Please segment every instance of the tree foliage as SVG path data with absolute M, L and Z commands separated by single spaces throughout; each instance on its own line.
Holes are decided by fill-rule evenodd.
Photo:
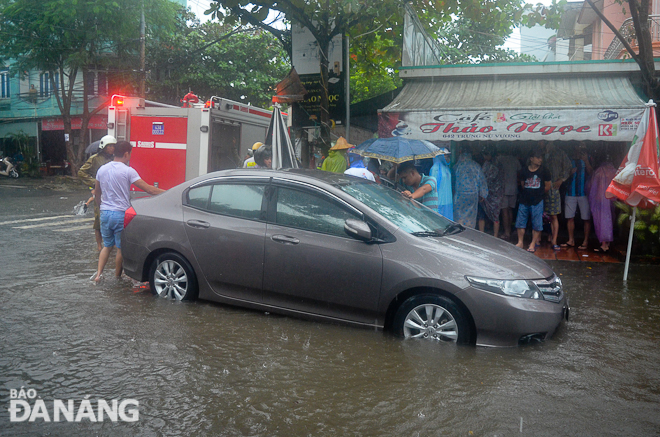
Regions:
M 201 24 L 193 22 L 190 26 L 185 26 L 170 39 L 155 42 L 149 51 L 151 75 L 149 82 L 150 95 L 157 100 L 178 104 L 181 97 L 191 90 L 204 100 L 217 96 L 262 107 L 270 107 L 275 85 L 289 72 L 290 61 L 280 42 L 271 34 L 260 29 L 248 26 L 233 28 L 227 25 L 215 22 L 208 22 Z
M 397 56 L 400 60 L 401 44 L 397 45 L 397 38 L 387 34 L 376 33 L 372 38 L 357 38 L 351 41 L 350 54 L 350 94 L 352 103 L 356 103 L 379 95 L 401 86 L 402 81 L 399 77 L 397 69 L 393 60 Z
M 88 122 L 92 115 L 101 108 L 88 108 L 87 80 L 79 80 L 91 68 L 110 66 L 123 72 L 135 70 L 139 38 L 140 3 L 132 0 L 0 0 L 0 53 L 13 61 L 12 72 L 18 74 L 33 69 L 50 72 L 51 88 L 57 90 L 54 94 L 63 118 L 65 132 L 70 139 L 66 141 L 67 156 L 75 172 L 81 163 L 86 143 Z M 149 30 L 152 37 L 169 30 L 179 7 L 168 0 L 144 0 L 145 16 L 149 17 L 150 23 Z M 72 141 L 71 120 L 76 102 L 83 102 L 82 128 L 79 132 L 79 142 Z M 131 75 L 123 76 L 126 83 L 135 78 Z M 82 89 L 75 89 L 79 82 L 83 84 Z M 55 76 L 59 78 L 58 84 L 54 80 Z

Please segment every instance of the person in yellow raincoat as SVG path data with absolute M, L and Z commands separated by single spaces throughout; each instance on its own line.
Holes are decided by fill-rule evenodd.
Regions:
M 355 146 L 348 143 L 344 137 L 339 137 L 334 146 L 329 149 L 329 155 L 323 162 L 321 170 L 343 174 L 347 168 L 346 155 L 346 150 Z

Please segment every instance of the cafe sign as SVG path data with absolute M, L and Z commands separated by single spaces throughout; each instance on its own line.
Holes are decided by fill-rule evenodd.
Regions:
M 481 140 L 500 141 L 536 141 L 540 140 L 555 141 L 583 140 L 596 141 L 631 141 L 644 112 L 644 107 L 637 109 L 613 110 L 609 109 L 563 109 L 555 111 L 549 110 L 458 111 L 388 112 L 379 114 L 379 134 L 380 138 L 397 136 L 434 141 L 476 141 Z

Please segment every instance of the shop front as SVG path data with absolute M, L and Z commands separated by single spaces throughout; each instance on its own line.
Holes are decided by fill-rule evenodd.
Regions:
M 67 170 L 67 157 L 63 118 L 62 117 L 42 118 L 41 129 L 41 141 L 42 161 L 46 167 L 49 174 L 58 173 L 66 174 Z M 90 143 L 100 139 L 107 131 L 107 115 L 103 114 L 98 114 L 91 117 L 88 123 L 88 137 L 87 141 Z M 72 131 L 80 130 L 82 126 L 82 117 L 72 117 L 71 122 L 71 127 Z M 78 144 L 79 138 L 77 132 L 72 132 L 72 140 L 74 144 Z
M 402 68 L 400 75 L 407 79 L 403 89 L 393 101 L 379 112 L 379 137 L 403 136 L 407 138 L 428 140 L 438 145 L 451 147 L 454 161 L 458 150 L 468 148 L 476 155 L 486 146 L 495 146 L 498 152 L 517 155 L 524 162 L 526 155 L 542 141 L 552 142 L 569 154 L 579 144 L 586 146 L 595 163 L 609 158 L 616 167 L 628 149 L 643 114 L 646 100 L 641 97 L 634 85 L 638 82 L 636 65 L 628 63 L 594 62 L 566 63 L 428 67 L 422 68 Z
M 607 163 L 617 167 L 628 150 L 644 113 L 646 101 L 639 92 L 639 69 L 634 63 L 589 62 L 509 64 L 467 66 L 403 67 L 399 74 L 406 79 L 403 88 L 394 100 L 379 112 L 379 137 L 401 137 L 431 141 L 437 145 L 451 148 L 452 168 L 463 151 L 468 151 L 480 166 L 486 161 L 502 154 L 502 162 L 517 158 L 519 165 L 508 167 L 527 168 L 531 152 L 541 153 L 553 175 L 553 190 L 562 192 L 553 196 L 545 211 L 552 216 L 557 216 L 555 204 L 564 202 L 564 196 L 570 189 L 571 197 L 585 196 L 585 185 L 592 171 Z M 515 206 L 516 174 L 513 169 L 513 179 L 506 177 L 504 197 L 514 196 L 505 208 L 509 217 L 504 219 L 504 234 L 508 239 L 511 229 L 511 209 Z M 486 215 L 493 224 L 493 233 L 498 234 L 499 205 L 505 205 L 498 200 L 493 207 L 493 217 Z M 557 251 L 557 228 L 566 229 L 566 224 L 552 221 L 551 246 Z M 417 166 L 421 172 L 429 171 L 431 163 L 420 161 Z M 585 176 L 575 176 L 578 167 L 587 169 Z M 569 232 L 567 247 L 573 247 L 573 234 Z M 457 190 L 457 181 L 452 179 L 454 196 Z M 454 204 L 454 220 L 459 208 Z
M 379 112 L 379 137 L 402 136 L 433 141 L 478 141 L 531 142 L 543 140 L 554 141 L 631 142 L 642 115 L 645 102 L 638 95 L 627 77 L 519 78 L 492 78 L 441 81 L 421 80 L 408 83 L 394 101 Z

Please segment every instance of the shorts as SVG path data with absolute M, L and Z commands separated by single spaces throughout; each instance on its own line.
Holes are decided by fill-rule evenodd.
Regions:
M 565 196 L 565 218 L 570 219 L 575 217 L 576 208 L 579 208 L 580 212 L 581 219 L 586 221 L 591 218 L 589 201 L 587 196 Z
M 509 208 L 515 208 L 516 207 L 517 195 L 504 195 L 502 198 L 501 204 L 501 208 L 503 209 L 508 207 Z
M 100 225 L 100 208 L 98 204 L 97 204 L 95 200 L 93 203 L 94 207 L 94 218 L 93 229 L 95 230 L 99 230 L 99 232 L 101 228 Z
M 124 220 L 125 212 L 119 211 L 113 211 L 103 210 L 100 212 L 101 232 L 105 248 L 115 246 L 119 249 L 121 249 L 121 234 L 124 228 Z
M 545 212 L 551 215 L 557 215 L 561 213 L 561 199 L 559 191 L 560 190 L 552 189 L 546 193 L 544 201 L 545 207 Z
M 530 214 L 531 214 L 532 229 L 539 232 L 543 230 L 543 218 L 544 202 L 542 201 L 535 205 L 529 205 L 519 204 L 515 227 L 518 229 L 525 229 L 527 225 Z

